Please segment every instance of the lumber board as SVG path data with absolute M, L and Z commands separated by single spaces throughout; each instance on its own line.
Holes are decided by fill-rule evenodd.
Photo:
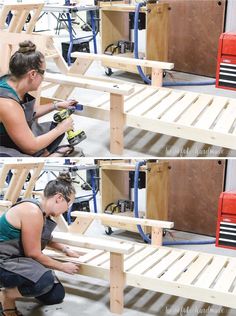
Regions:
M 152 109 L 143 115 L 144 117 L 151 118 L 159 118 L 167 111 L 178 101 L 186 94 L 180 91 L 176 91 L 172 90 L 170 94 L 159 103 L 158 106 Z
M 197 95 L 194 93 L 188 93 L 184 95 L 182 99 L 181 99 L 171 107 L 171 109 L 165 113 L 162 117 L 162 120 L 170 122 L 175 122 L 186 109 L 190 107 L 193 102 L 197 99 Z
M 214 282 L 216 278 L 219 274 L 225 265 L 227 261 L 227 259 L 226 258 L 214 257 L 210 265 L 208 265 L 208 266 L 198 279 L 195 284 L 195 286 L 206 288 L 210 288 L 211 286 Z
M 223 109 L 227 104 L 228 103 L 228 99 L 223 97 L 216 97 L 218 98 L 214 98 L 212 103 L 202 115 L 199 119 L 197 123 L 196 122 L 195 127 L 207 129 L 209 129 L 213 124 Z
M 174 264 L 168 269 L 166 273 L 161 276 L 160 279 L 164 280 L 175 281 L 184 270 L 195 260 L 198 255 L 198 253 L 190 251 L 186 252 L 188 253 L 185 253 L 183 257 L 182 257 Z
M 199 255 L 197 259 L 180 277 L 177 281 L 180 283 L 185 284 L 192 284 L 195 280 L 206 267 L 211 261 L 214 255 L 206 254 L 203 253 Z
M 178 296 L 190 299 L 218 305 L 226 306 L 232 308 L 236 308 L 235 294 L 231 293 L 223 293 L 219 291 L 215 291 L 214 289 L 210 289 L 200 288 L 195 286 L 183 284 L 177 282 L 161 280 L 160 279 L 156 280 L 152 276 L 148 277 L 144 275 L 139 275 L 130 273 L 126 273 L 126 283 L 130 286 L 154 291 L 171 295 Z
M 144 226 L 149 226 L 161 228 L 166 228 L 170 229 L 174 227 L 174 223 L 172 222 L 156 220 L 147 219 L 130 217 L 125 216 L 125 217 L 117 215 L 112 215 L 95 213 L 91 213 L 75 211 L 70 214 L 74 217 L 84 218 L 88 218 L 104 220 L 109 220 L 109 222 L 136 224 L 137 225 L 138 224 Z
M 212 287 L 216 290 L 224 292 L 225 291 L 229 291 L 231 287 L 235 280 L 236 276 L 236 261 L 235 259 L 231 259 L 223 272 L 217 281 L 214 287 Z
M 174 263 L 185 254 L 184 253 L 183 251 L 177 251 L 173 250 L 173 251 L 166 256 L 165 256 L 163 260 L 158 263 L 151 269 L 144 273 L 145 276 L 159 277 L 160 276 Z
M 96 90 L 106 92 L 108 92 L 120 95 L 128 95 L 133 92 L 134 88 L 130 85 L 126 84 L 122 84 L 106 83 L 88 79 L 84 78 L 83 79 L 78 77 L 67 76 L 62 74 L 56 74 L 46 73 L 45 76 L 45 81 L 52 82 L 59 84 L 60 84 L 88 89 Z
M 60 232 L 54 232 L 53 235 L 53 241 L 63 243 L 70 245 L 84 247 L 94 249 L 103 250 L 111 252 L 115 252 L 123 254 L 127 254 L 133 251 L 133 246 L 126 243 L 119 242 L 115 242 L 115 241 L 111 243 L 110 241 L 93 238 L 83 237 L 85 236 L 80 236 L 76 234 Z
M 156 248 L 155 252 L 142 260 L 142 261 L 132 268 L 129 272 L 130 272 L 133 274 L 138 274 L 142 275 L 143 274 L 152 268 L 160 261 L 171 252 L 171 249 L 163 248 L 158 249 Z
M 144 67 L 148 67 L 160 69 L 166 69 L 170 70 L 174 68 L 174 64 L 165 62 L 150 60 L 143 59 L 139 59 L 124 57 L 118 57 L 115 55 L 111 56 L 104 54 L 83 53 L 77 52 L 73 52 L 71 56 L 80 59 L 95 60 L 93 61 L 98 60 L 106 63 L 107 62 L 114 62 L 121 66 L 124 65 L 133 65 L 137 66 L 138 65 Z

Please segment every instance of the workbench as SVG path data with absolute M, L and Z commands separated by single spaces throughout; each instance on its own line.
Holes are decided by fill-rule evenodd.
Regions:
M 45 4 L 43 8 L 43 12 L 39 19 L 45 14 L 50 14 L 58 21 L 60 15 L 65 14 L 67 22 L 68 23 L 65 23 L 68 30 L 70 39 L 70 43 L 67 55 L 68 66 L 69 65 L 70 67 L 71 63 L 71 54 L 73 46 L 74 41 L 77 39 L 84 39 L 92 36 L 89 36 L 91 35 L 84 37 L 80 38 L 76 38 L 76 36 L 75 31 L 73 35 L 73 28 L 71 16 L 71 13 L 76 13 L 84 11 L 89 12 L 90 12 L 91 20 L 91 28 L 93 41 L 94 49 L 94 53 L 98 53 L 97 52 L 96 33 L 94 17 L 94 13 L 98 8 L 97 6 L 87 5 L 71 5 L 51 4 Z M 55 14 L 59 12 L 59 17 Z

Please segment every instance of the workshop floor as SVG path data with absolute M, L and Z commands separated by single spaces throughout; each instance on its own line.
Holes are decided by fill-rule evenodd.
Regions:
M 70 276 L 63 273 L 57 273 L 64 285 L 66 290 L 66 296 L 62 304 L 51 306 L 41 306 L 35 301 L 28 299 L 18 302 L 17 306 L 25 316 L 77 316 L 98 315 L 107 316 L 112 315 L 109 310 L 109 285 L 107 282 L 97 279 L 80 276 Z M 215 305 L 208 304 L 197 301 L 190 300 L 182 298 L 127 286 L 124 291 L 124 297 L 125 307 L 123 316 L 152 316 L 156 315 L 161 316 L 185 316 L 183 315 L 194 316 L 200 315 L 209 316 L 234 316 L 236 312 L 235 309 L 230 309 Z M 177 246 L 175 247 L 217 254 L 235 256 L 235 251 L 215 247 L 214 245 L 198 245 L 193 246 Z M 177 231 L 172 231 L 166 234 L 165 240 L 203 240 L 211 238 L 209 237 Z M 137 234 L 116 230 L 111 238 L 127 239 L 142 242 Z M 104 229 L 101 225 L 96 222 L 88 230 L 87 235 L 94 236 L 105 236 Z
M 124 131 L 124 157 L 166 157 L 164 156 L 175 157 L 236 157 L 236 151 L 223 148 L 164 135 L 129 127 L 126 127 Z M 85 155 L 89 157 L 111 157 L 109 149 L 109 123 L 102 121 L 73 115 L 75 128 L 84 130 L 87 135 L 87 139 L 82 142 L 79 146 L 83 149 Z M 217 89 L 213 86 L 190 86 L 186 87 L 175 87 L 179 89 L 235 98 L 236 92 L 228 90 Z M 172 72 L 173 74 L 167 73 L 165 80 L 170 81 L 204 81 L 212 78 L 203 77 L 184 73 Z M 88 90 L 77 89 L 76 93 L 72 95 L 82 103 L 98 97 L 99 92 Z M 127 73 L 118 70 L 110 77 L 133 82 L 143 83 L 138 75 Z M 104 69 L 99 62 L 94 62 L 87 73 L 88 75 L 105 76 Z M 55 41 L 60 49 L 61 42 L 65 40 L 63 36 L 63 30 L 59 37 L 55 37 Z M 47 67 L 49 71 L 55 72 L 58 70 L 53 63 L 48 62 Z M 50 115 L 45 118 L 47 120 L 51 118 Z M 98 48 L 100 40 L 98 35 Z M 91 42 L 91 52 L 93 50 Z

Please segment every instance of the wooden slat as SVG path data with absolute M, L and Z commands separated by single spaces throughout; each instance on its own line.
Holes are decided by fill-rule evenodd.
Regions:
M 187 271 L 182 274 L 178 280 L 179 283 L 184 284 L 191 284 L 200 274 L 213 258 L 213 255 L 212 255 L 201 253 L 197 259 L 187 270 Z
M 155 252 L 156 249 L 151 247 L 147 247 L 134 256 L 129 258 L 129 259 L 125 261 L 124 268 L 125 271 L 128 271 L 140 262 L 146 257 L 150 255 Z
M 165 257 L 157 264 L 151 269 L 144 273 L 145 276 L 150 277 L 158 277 L 162 275 L 164 271 L 165 271 L 181 257 L 183 256 L 184 252 L 185 251 L 178 251 L 172 250 L 172 252 Z
M 167 97 L 170 93 L 170 91 L 168 90 L 162 90 L 158 91 L 150 97 L 146 99 L 137 106 L 130 110 L 129 113 L 129 114 L 134 115 L 142 115 L 150 110 L 155 107 L 158 107 L 159 103 Z
M 135 274 L 143 274 L 144 272 L 149 270 L 167 255 L 169 254 L 171 250 L 167 248 L 159 248 L 161 249 L 156 249 L 156 251 L 151 255 L 145 258 L 143 258 L 142 262 L 141 262 L 131 269 L 129 272 Z
M 149 87 L 140 92 L 138 95 L 134 95 L 134 97 L 133 97 L 126 102 L 125 103 L 124 111 L 127 112 L 128 112 L 133 108 L 144 101 L 145 100 L 157 92 L 156 88 L 151 88 Z
M 102 250 L 92 250 L 90 251 L 86 254 L 80 257 L 80 262 L 87 263 L 91 260 L 92 260 L 98 257 L 102 254 L 104 254 L 104 251 Z
M 104 94 L 106 95 L 102 95 L 102 96 L 97 98 L 93 100 L 91 100 L 93 101 L 89 103 L 89 106 L 96 107 L 101 107 L 104 103 L 108 103 L 110 107 L 110 99 L 109 94 Z
M 156 107 L 149 111 L 144 115 L 144 117 L 151 118 L 159 118 L 167 111 L 178 101 L 185 95 L 185 92 L 181 91 L 176 91 L 172 90 L 170 94 L 164 99 Z
M 184 256 L 178 260 L 175 264 L 171 266 L 165 274 L 160 277 L 160 279 L 170 281 L 175 281 L 180 274 L 193 262 L 198 255 L 198 254 L 199 253 L 195 252 L 187 251 Z
M 189 108 L 192 103 L 197 99 L 198 95 L 195 93 L 187 93 L 181 100 L 174 104 L 175 105 L 160 118 L 165 121 L 172 122 L 176 121 L 181 114 L 188 108 Z
M 213 129 L 215 131 L 221 132 L 224 133 L 228 133 L 230 130 L 236 118 L 236 101 L 234 100 L 230 100 L 230 102 L 225 110 L 218 121 Z
M 228 101 L 228 99 L 223 97 L 216 97 L 218 98 L 214 98 L 212 104 L 209 106 L 196 123 L 195 126 L 196 128 L 200 128 L 209 129 L 213 124 L 222 110 L 226 105 Z
M 217 281 L 217 282 L 214 287 L 214 290 L 225 292 L 229 291 L 229 290 L 231 286 L 235 280 L 236 276 L 236 261 L 235 259 L 231 259 L 225 270 L 223 272 Z
M 179 124 L 187 125 L 191 125 L 196 119 L 199 115 L 211 102 L 213 98 L 212 96 L 204 95 L 199 95 L 198 98 L 195 103 L 194 103 L 183 113 L 178 121 Z
M 226 257 L 214 257 L 212 262 L 201 275 L 194 285 L 198 287 L 209 288 L 215 280 L 218 275 L 226 263 L 227 259 Z
M 99 266 L 104 263 L 108 261 L 110 262 L 110 254 L 109 252 L 105 252 L 103 253 L 92 260 L 89 261 L 89 264 L 95 266 Z

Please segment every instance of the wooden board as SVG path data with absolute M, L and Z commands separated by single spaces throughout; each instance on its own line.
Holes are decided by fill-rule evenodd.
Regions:
M 169 176 L 170 189 L 169 194 L 169 210 L 168 219 L 175 221 L 175 229 L 183 231 L 187 231 L 195 233 L 215 236 L 217 217 L 218 198 L 223 189 L 224 180 L 225 162 L 224 160 L 216 160 L 175 160 L 169 160 L 170 167 Z
M 175 63 L 175 69 L 179 71 L 202 75 L 215 77 L 218 45 L 219 38 L 224 29 L 224 21 L 226 6 L 226 0 L 219 1 L 215 0 L 200 0 L 196 1 L 192 0 L 160 0 L 161 3 L 168 3 L 169 7 L 169 22 L 168 37 L 169 41 L 168 50 L 168 57 L 170 61 Z

